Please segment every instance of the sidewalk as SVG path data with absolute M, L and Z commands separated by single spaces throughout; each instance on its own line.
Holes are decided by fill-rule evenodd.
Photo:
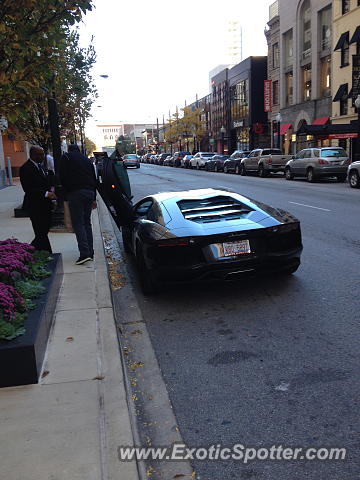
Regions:
M 117 335 L 115 327 L 108 276 L 97 210 L 93 214 L 95 260 L 82 266 L 74 265 L 78 252 L 74 233 L 50 233 L 50 240 L 54 251 L 63 254 L 64 277 L 44 366 L 45 375 L 40 384 L 0 389 L 0 424 L 1 478 L 12 480 L 138 480 L 136 462 L 120 462 L 117 457 L 117 446 L 133 444 Z M 0 190 L 0 240 L 13 236 L 21 241 L 30 242 L 33 237 L 30 220 L 26 218 L 13 218 L 13 209 L 21 203 L 23 196 L 22 188 L 17 185 Z

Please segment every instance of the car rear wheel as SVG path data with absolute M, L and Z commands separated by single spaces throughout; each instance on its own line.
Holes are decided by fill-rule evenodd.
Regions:
M 262 178 L 264 178 L 268 176 L 268 174 L 265 169 L 263 165 L 260 165 L 258 171 L 258 175 Z
M 355 170 L 354 170 L 350 172 L 349 177 L 349 183 L 351 188 L 360 188 L 360 177 L 357 171 Z
M 291 171 L 290 167 L 287 167 L 285 170 L 285 176 L 286 180 L 292 180 L 294 177 L 293 173 Z
M 308 168 L 307 172 L 306 173 L 306 177 L 308 182 L 310 183 L 314 183 L 315 181 L 315 177 L 314 173 L 313 168 Z
M 240 173 L 242 176 L 246 176 L 247 174 L 246 168 L 244 164 L 241 164 L 240 169 Z
M 147 268 L 141 248 L 138 245 L 136 255 L 136 260 L 141 289 L 144 295 L 150 295 L 154 294 L 158 292 L 158 284 L 152 272 Z

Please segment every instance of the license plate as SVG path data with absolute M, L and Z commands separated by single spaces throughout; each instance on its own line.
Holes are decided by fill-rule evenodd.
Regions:
M 224 256 L 233 256 L 247 254 L 251 253 L 250 245 L 249 240 L 242 240 L 238 241 L 225 243 L 223 243 L 223 248 Z

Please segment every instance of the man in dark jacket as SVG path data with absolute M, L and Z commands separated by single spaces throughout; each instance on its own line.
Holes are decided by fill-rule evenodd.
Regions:
M 56 200 L 56 195 L 51 190 L 50 184 L 47 172 L 44 167 L 43 163 L 45 158 L 43 149 L 39 146 L 32 146 L 30 149 L 30 159 L 20 167 L 20 179 L 22 187 L 25 193 L 23 207 L 28 212 L 34 231 L 35 237 L 31 243 L 37 250 L 44 250 L 51 253 L 52 251 L 48 236 L 51 224 L 51 216 L 52 200 Z
M 62 156 L 60 166 L 60 177 L 61 183 L 65 190 L 67 198 L 69 202 L 69 206 L 73 228 L 76 235 L 80 256 L 75 263 L 79 265 L 83 264 L 93 259 L 94 254 L 93 245 L 93 239 L 91 221 L 91 210 L 96 207 L 96 179 L 94 167 L 90 160 L 80 152 L 78 145 L 68 145 L 68 152 Z

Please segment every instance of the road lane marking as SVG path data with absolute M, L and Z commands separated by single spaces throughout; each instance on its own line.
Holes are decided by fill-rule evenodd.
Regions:
M 331 210 L 319 207 L 303 204 L 302 203 L 292 202 L 290 201 L 289 203 L 302 206 L 306 207 L 320 210 L 324 211 L 331 212 Z

